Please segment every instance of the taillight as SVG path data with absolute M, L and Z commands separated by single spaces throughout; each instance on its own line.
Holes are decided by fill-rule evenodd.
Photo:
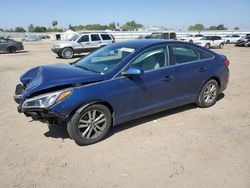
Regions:
M 224 59 L 224 63 L 227 67 L 230 63 L 230 62 L 227 58 L 225 61 Z

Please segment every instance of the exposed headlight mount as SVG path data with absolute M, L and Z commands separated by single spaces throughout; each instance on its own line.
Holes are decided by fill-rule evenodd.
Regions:
M 22 108 L 46 108 L 52 106 L 52 105 L 61 101 L 72 93 L 72 90 L 65 90 L 63 91 L 55 92 L 42 95 L 38 96 L 28 99 L 25 100 L 22 106 Z

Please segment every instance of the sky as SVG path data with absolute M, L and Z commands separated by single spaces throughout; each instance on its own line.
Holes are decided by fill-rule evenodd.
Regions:
M 52 20 L 58 20 L 58 27 L 67 28 L 69 24 L 74 25 L 82 25 L 99 23 L 100 24 L 108 24 L 112 22 L 117 22 L 121 25 L 127 22 L 133 20 L 146 26 L 163 26 L 167 28 L 186 30 L 191 25 L 198 23 L 203 23 L 207 27 L 214 25 L 223 24 L 230 29 L 232 29 L 237 26 L 241 29 L 250 29 L 250 0 L 172 0 L 173 1 L 167 0 L 40 0 L 0 0 L 0 28 L 6 29 L 21 26 L 27 29 L 28 25 L 31 24 L 40 26 L 51 27 Z

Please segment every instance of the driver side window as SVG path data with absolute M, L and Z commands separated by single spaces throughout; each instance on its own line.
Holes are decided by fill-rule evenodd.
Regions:
M 78 42 L 81 42 L 79 43 L 84 42 L 89 42 L 89 35 L 85 35 L 81 37 Z
M 168 64 L 168 58 L 166 58 L 166 48 L 164 47 L 160 48 L 155 48 L 147 51 L 143 53 L 138 57 L 130 64 L 130 68 L 138 68 L 144 70 L 145 72 L 147 71 L 161 69 L 159 68 L 166 67 Z

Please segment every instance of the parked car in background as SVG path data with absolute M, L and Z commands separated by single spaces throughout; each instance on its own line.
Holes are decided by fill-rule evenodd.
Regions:
M 78 54 L 86 52 L 90 52 L 107 45 L 115 42 L 115 38 L 111 34 L 105 33 L 87 33 L 83 34 L 80 34 L 76 35 L 68 41 L 60 41 L 54 42 L 54 43 L 51 50 L 59 56 L 68 59 L 73 58 L 74 54 Z
M 244 46 L 249 47 L 250 45 L 250 36 L 246 36 L 248 37 L 244 37 L 237 41 L 235 45 L 236 46 Z
M 21 40 L 27 42 L 36 41 L 40 41 L 41 39 L 41 37 L 36 35 L 25 35 L 25 37 Z
M 181 41 L 186 42 L 194 43 L 201 39 L 204 35 L 200 34 L 196 34 L 194 35 L 190 34 L 185 37 L 180 38 Z
M 70 64 L 60 64 L 41 66 L 29 70 L 20 78 L 21 84 L 16 86 L 15 101 L 19 104 L 18 111 L 35 120 L 46 121 L 53 125 L 57 123 L 66 124 L 69 135 L 80 145 L 92 144 L 98 142 L 106 136 L 111 126 L 117 125 L 127 121 L 185 104 L 194 103 L 203 108 L 212 106 L 216 103 L 218 95 L 226 89 L 229 77 L 229 62 L 226 56 L 218 54 L 208 49 L 189 43 L 171 40 L 148 40 L 142 39 L 112 44 L 102 48 Z
M 161 32 L 153 32 L 151 35 L 145 36 L 145 39 L 160 39 L 171 40 L 175 40 L 177 39 L 176 34 L 175 32 L 163 31 Z
M 231 35 L 227 35 L 223 37 L 223 40 L 226 41 L 224 42 L 228 44 L 231 43 L 236 43 L 240 38 L 241 40 L 241 36 L 240 35 L 236 35 L 235 34 Z
M 12 39 L 8 38 L 0 37 L 0 52 L 5 52 L 14 53 L 21 50 L 25 50 L 24 49 L 22 42 L 16 41 Z
M 194 43 L 203 47 L 208 48 L 216 47 L 223 48 L 224 44 L 224 40 L 219 36 L 204 36 L 199 40 L 195 42 L 197 43 Z

